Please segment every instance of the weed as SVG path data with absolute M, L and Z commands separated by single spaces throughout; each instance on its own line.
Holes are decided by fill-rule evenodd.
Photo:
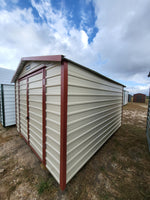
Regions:
M 105 167 L 101 166 L 100 169 L 100 171 L 104 172 L 105 171 Z
M 115 155 L 112 156 L 112 161 L 116 161 L 117 159 Z
M 53 185 L 52 179 L 46 179 L 48 180 L 44 180 L 40 181 L 40 182 L 37 186 L 38 194 L 41 194 L 45 191 L 50 189 L 51 187 L 52 189 L 52 183 Z

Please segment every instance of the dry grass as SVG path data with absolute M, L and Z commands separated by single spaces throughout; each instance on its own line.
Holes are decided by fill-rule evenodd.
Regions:
M 40 163 L 22 139 L 17 135 L 14 127 L 10 128 L 5 131 L 1 126 L 0 147 L 0 168 L 4 168 L 5 170 L 0 176 L 0 199 L 21 200 L 19 199 L 54 200 L 108 200 L 146 200 L 150 199 L 150 154 L 148 151 L 146 136 L 146 124 L 147 104 L 128 103 L 123 109 L 124 114 L 122 126 L 111 138 L 90 160 L 77 174 L 68 184 L 65 191 L 63 193 L 59 188 L 59 186 L 54 179 L 49 173 L 48 171 L 41 168 Z

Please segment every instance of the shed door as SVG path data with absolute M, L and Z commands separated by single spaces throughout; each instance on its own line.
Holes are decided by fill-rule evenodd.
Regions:
M 43 134 L 42 123 L 42 85 L 42 81 L 43 73 L 40 73 L 38 74 L 28 78 L 28 110 L 29 116 L 28 114 L 29 126 L 29 142 L 30 144 L 42 160 L 42 143 L 43 137 L 42 139 Z
M 45 68 L 42 68 L 41 70 L 34 72 L 26 77 L 22 79 L 20 79 L 19 90 L 19 120 L 19 124 L 20 132 L 24 137 L 29 145 L 34 151 L 43 163 L 45 165 L 46 162 L 45 157 L 46 148 L 45 143 L 45 134 L 46 130 L 45 117 L 45 87 Z
M 27 114 L 27 81 L 25 78 L 24 80 L 20 80 L 20 87 L 19 85 L 20 91 L 19 89 L 20 95 L 20 105 L 19 103 L 20 111 L 20 131 L 22 135 L 23 135 L 26 140 L 28 140 L 28 136 L 27 123 L 27 118 L 26 120 Z

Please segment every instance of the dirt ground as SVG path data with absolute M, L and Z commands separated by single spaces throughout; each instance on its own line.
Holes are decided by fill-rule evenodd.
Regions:
M 146 200 L 150 199 L 150 154 L 148 151 L 146 136 L 146 126 L 147 104 L 130 103 L 123 107 L 123 121 L 122 126 L 77 174 L 68 184 L 65 191 L 61 191 L 58 184 L 48 171 L 44 169 L 40 162 L 24 141 L 18 134 L 15 127 L 6 128 L 0 127 L 0 200 L 77 200 Z

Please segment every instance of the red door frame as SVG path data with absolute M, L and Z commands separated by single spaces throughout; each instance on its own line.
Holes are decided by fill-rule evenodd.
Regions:
M 61 190 L 64 190 L 66 186 L 66 171 L 67 153 L 67 109 L 68 85 L 68 63 L 67 61 L 63 61 L 62 63 L 61 70 L 61 126 L 60 149 L 60 186 Z
M 23 138 L 24 138 L 26 142 L 30 147 L 32 150 L 43 164 L 45 167 L 46 165 L 46 85 L 45 87 L 46 81 L 46 69 L 45 71 L 46 66 L 44 66 L 22 77 L 18 80 L 18 94 L 19 112 L 19 132 Z M 34 76 L 41 73 L 42 73 L 43 77 L 42 78 L 42 147 L 42 160 L 40 157 L 34 149 L 30 144 L 29 124 L 29 78 Z M 28 140 L 21 134 L 20 117 L 20 81 L 22 81 L 23 80 L 28 80 L 26 81 L 27 87 L 26 86 L 27 97 L 26 99 L 27 103 L 27 130 Z

